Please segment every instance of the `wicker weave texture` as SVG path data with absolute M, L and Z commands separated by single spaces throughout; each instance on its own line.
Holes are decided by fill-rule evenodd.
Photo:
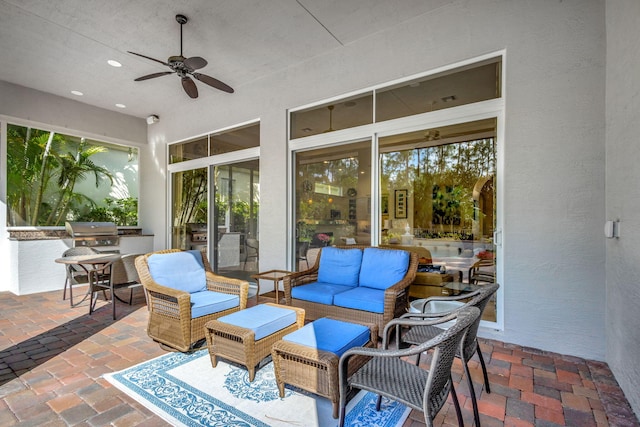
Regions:
M 364 389 L 400 402 L 412 408 L 424 412 L 426 426 L 433 426 L 433 419 L 445 402 L 448 394 L 452 391 L 451 370 L 453 360 L 463 338 L 471 324 L 479 317 L 480 313 L 476 307 L 466 307 L 441 319 L 419 321 L 427 325 L 442 323 L 455 319 L 454 325 L 443 331 L 434 338 L 424 342 L 418 346 L 402 350 L 389 350 L 386 338 L 381 349 L 354 348 L 349 350 L 341 357 L 339 366 L 340 382 L 340 427 L 344 424 L 347 391 L 351 388 Z M 429 369 L 425 370 L 403 359 L 430 350 L 434 351 Z M 348 375 L 348 368 L 351 358 L 366 356 L 372 357 L 362 368 L 352 375 Z M 406 319 L 395 319 L 389 326 L 395 326 L 400 324 L 415 325 L 417 321 Z M 458 407 L 457 399 L 454 395 L 454 404 Z
M 205 333 L 212 366 L 214 369 L 217 365 L 217 356 L 222 357 L 245 366 L 249 373 L 249 381 L 253 381 L 255 376 L 255 368 L 260 362 L 271 353 L 272 346 L 284 336 L 304 326 L 305 314 L 304 309 L 269 303 L 265 305 L 284 308 L 296 311 L 296 322 L 268 336 L 256 341 L 255 334 L 253 330 L 222 322 L 218 320 L 211 320 L 205 324 Z
M 191 319 L 191 306 L 189 293 L 163 286 L 154 281 L 150 273 L 148 265 L 148 257 L 154 254 L 162 254 L 180 252 L 180 249 L 169 249 L 146 254 L 137 258 L 135 263 L 138 274 L 146 292 L 149 311 L 149 317 L 147 333 L 154 340 L 167 345 L 180 351 L 189 351 L 193 343 L 205 338 L 204 325 L 209 321 L 242 309 L 246 308 L 248 293 L 248 282 L 240 280 L 217 275 L 212 272 L 210 264 L 204 252 L 201 253 L 205 269 L 208 290 L 237 295 L 240 301 L 237 307 L 197 318 Z
M 338 417 L 339 407 L 339 380 L 338 369 L 339 357 L 333 353 L 286 341 L 280 340 L 273 345 L 272 356 L 275 374 L 280 396 L 284 398 L 284 388 L 286 383 L 327 398 L 332 402 L 334 419 Z M 349 362 L 348 371 L 351 375 L 367 362 L 368 357 L 355 357 Z M 364 346 L 371 348 L 376 346 L 378 333 L 376 324 L 369 324 L 370 334 L 370 339 Z
M 292 298 L 291 292 L 294 287 L 317 281 L 317 276 L 320 264 L 321 252 L 310 269 L 285 276 L 283 280 L 284 285 L 285 301 L 287 305 L 304 308 L 307 320 L 316 320 L 323 317 L 333 317 L 341 320 L 367 324 L 373 323 L 377 325 L 378 331 L 382 331 L 387 323 L 392 319 L 405 313 L 408 306 L 408 287 L 413 283 L 418 265 L 418 257 L 416 253 L 410 253 L 410 260 L 406 275 L 397 283 L 385 290 L 383 313 L 376 313 L 301 300 Z M 363 249 L 369 247 L 361 245 L 351 245 L 347 246 L 336 246 L 343 249 Z M 396 250 L 389 248 L 379 248 L 387 250 Z

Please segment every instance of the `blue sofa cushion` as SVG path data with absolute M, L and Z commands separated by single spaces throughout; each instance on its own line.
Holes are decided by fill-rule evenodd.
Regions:
M 363 325 L 326 318 L 321 318 L 306 325 L 302 328 L 283 337 L 283 340 L 313 348 L 333 353 L 339 357 L 350 348 L 364 346 L 370 339 L 370 329 Z
M 334 305 L 342 307 L 376 313 L 384 313 L 384 290 L 382 290 L 360 286 L 339 294 L 334 297 Z
M 240 300 L 238 296 L 224 293 L 205 290 L 206 291 L 195 292 L 190 295 L 191 309 L 191 315 L 192 319 L 230 309 L 239 306 Z
M 330 283 L 332 284 L 350 286 L 358 286 L 358 281 L 362 258 L 362 250 L 358 248 L 348 249 L 344 249 L 332 247 L 326 247 L 322 249 L 320 256 L 320 262 L 318 274 L 318 282 Z
M 220 317 L 218 320 L 225 323 L 253 330 L 255 334 L 254 339 L 259 340 L 291 325 L 295 323 L 297 318 L 296 311 L 289 309 L 271 306 L 265 304 L 261 304 Z
M 328 305 L 333 305 L 334 295 L 354 288 L 352 286 L 336 285 L 337 284 L 318 282 L 313 282 L 308 284 L 293 287 L 291 292 L 292 298 L 302 300 Z
M 161 285 L 172 288 L 192 293 L 206 290 L 206 275 L 200 251 L 194 250 L 188 251 L 160 254 L 153 254 L 149 256 L 147 260 L 150 273 L 154 281 Z
M 363 253 L 362 266 L 360 271 L 359 286 L 385 290 L 403 279 L 407 272 L 410 260 L 410 256 L 409 252 L 401 250 L 394 250 L 375 248 L 365 248 Z

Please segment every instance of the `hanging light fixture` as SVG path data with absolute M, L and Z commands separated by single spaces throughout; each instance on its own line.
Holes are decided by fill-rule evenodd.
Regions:
M 329 109 L 329 128 L 324 131 L 324 133 L 331 132 L 335 130 L 332 127 L 332 113 L 334 109 L 334 105 L 330 105 L 326 107 Z

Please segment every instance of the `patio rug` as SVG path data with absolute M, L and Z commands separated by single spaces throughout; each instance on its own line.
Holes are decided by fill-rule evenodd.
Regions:
M 173 425 L 178 426 L 302 426 L 332 427 L 339 423 L 333 418 L 330 400 L 287 386 L 284 399 L 279 396 L 271 361 L 257 371 L 253 382 L 248 382 L 248 373 L 245 368 L 219 360 L 216 368 L 212 368 L 208 351 L 202 350 L 190 354 L 170 353 L 119 372 L 103 375 L 109 382 Z M 375 410 L 376 395 L 361 390 L 348 405 L 345 426 L 365 426 L 400 427 L 409 414 L 410 408 L 385 398 L 380 413 Z

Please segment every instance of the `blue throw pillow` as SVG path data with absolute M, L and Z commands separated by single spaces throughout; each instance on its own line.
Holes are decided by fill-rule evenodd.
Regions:
M 202 258 L 200 251 L 194 250 L 187 251 L 150 255 L 147 260 L 150 273 L 154 281 L 161 285 L 172 288 L 192 293 L 206 290 L 206 275 Z
M 362 267 L 360 272 L 359 285 L 376 289 L 386 289 L 403 279 L 407 272 L 411 255 L 406 251 L 375 248 L 365 248 L 362 261 Z
M 358 278 L 360 274 L 360 270 L 362 258 L 362 250 L 358 248 L 348 249 L 343 249 L 332 247 L 326 247 L 322 249 L 320 256 L 320 264 L 318 274 L 318 282 L 349 286 L 358 286 Z

